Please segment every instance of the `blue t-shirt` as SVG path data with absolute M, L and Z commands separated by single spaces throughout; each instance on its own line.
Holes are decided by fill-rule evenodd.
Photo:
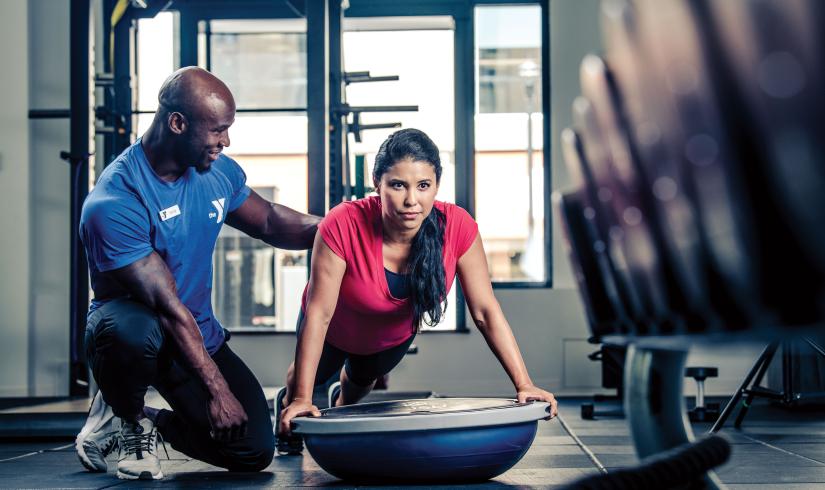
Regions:
M 152 170 L 139 139 L 114 160 L 102 173 L 96 185 L 84 202 L 79 229 L 88 259 L 92 288 L 96 293 L 90 307 L 90 313 L 109 300 L 130 296 L 128 292 L 101 273 L 126 266 L 156 251 L 164 260 L 175 280 L 179 298 L 191 312 L 200 329 L 207 350 L 211 355 L 223 344 L 224 330 L 213 314 L 211 302 L 212 276 L 212 256 L 218 235 L 226 215 L 239 207 L 250 194 L 245 173 L 233 159 L 221 154 L 208 171 L 201 174 L 191 167 L 175 182 L 165 182 Z M 105 292 L 105 297 L 98 297 L 98 291 Z

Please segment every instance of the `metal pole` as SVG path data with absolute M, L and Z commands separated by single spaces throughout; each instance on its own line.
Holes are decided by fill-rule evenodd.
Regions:
M 308 213 L 324 216 L 328 208 L 327 194 L 328 196 L 330 118 L 329 47 L 329 9 L 327 0 L 306 2 L 307 36 L 307 75 L 308 159 L 309 170 L 308 177 Z
M 133 118 L 133 108 L 132 104 L 133 96 L 132 84 L 134 67 L 133 62 L 133 39 L 131 27 L 132 20 L 128 11 L 114 27 L 113 65 L 112 70 L 114 80 L 113 95 L 112 99 L 113 105 L 115 132 L 112 138 L 112 153 L 108 155 L 104 165 L 109 165 L 110 161 L 131 144 L 131 138 Z
M 738 388 L 732 396 L 709 431 L 710 434 L 714 434 L 722 428 L 727 419 L 736 407 L 739 401 L 745 394 L 755 376 L 759 375 L 759 380 L 766 369 L 779 345 L 779 341 L 770 343 L 763 351 L 758 359 Z
M 88 369 L 84 353 L 84 343 L 85 321 L 88 309 L 89 295 L 88 268 L 85 255 L 78 231 L 81 209 L 88 192 L 88 178 L 90 131 L 90 35 L 90 21 L 91 11 L 90 0 L 71 0 L 71 11 L 70 50 L 71 54 L 70 77 L 70 154 L 68 159 L 70 164 L 70 278 L 70 343 L 69 396 L 88 396 L 89 384 Z
M 527 93 L 527 162 L 528 184 L 528 236 L 532 236 L 534 228 L 533 193 L 533 180 L 532 171 L 533 163 L 532 120 L 534 89 L 534 81 L 528 80 L 526 85 Z
M 329 75 L 328 79 L 329 87 L 329 107 L 333 113 L 329 117 L 329 204 L 330 208 L 348 198 L 350 193 L 349 188 L 348 143 L 348 133 L 346 125 L 346 115 L 338 113 L 335 109 L 345 103 L 345 88 L 343 72 L 342 41 L 342 30 L 343 12 L 340 0 L 333 0 L 329 3 L 328 12 L 328 47 Z

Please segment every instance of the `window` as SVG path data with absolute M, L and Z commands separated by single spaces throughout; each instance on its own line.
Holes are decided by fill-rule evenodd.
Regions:
M 229 86 L 235 98 L 237 107 L 242 109 L 305 108 L 307 97 L 306 56 L 306 22 L 301 19 L 282 19 L 278 20 L 215 20 L 202 23 L 202 29 L 209 39 L 205 53 L 205 66 Z
M 200 62 L 227 84 L 235 97 L 238 110 L 235 123 L 230 130 L 231 145 L 224 152 L 237 161 L 247 174 L 247 184 L 266 199 L 306 213 L 308 203 L 306 87 L 306 42 L 305 21 L 298 19 L 271 20 L 214 20 L 200 23 Z M 222 227 L 214 256 L 213 307 L 225 327 L 231 330 L 294 331 L 307 278 L 307 253 L 273 248 L 230 227 Z
M 475 9 L 476 106 L 475 117 L 475 210 L 486 252 L 491 275 L 495 282 L 546 282 L 546 246 L 545 242 L 543 130 L 541 77 L 542 69 L 541 7 L 537 5 L 511 5 L 507 6 L 480 6 Z
M 152 122 L 158 103 L 157 97 L 162 84 L 175 68 L 174 61 L 174 50 L 169 48 L 174 45 L 174 27 L 176 14 L 172 12 L 160 12 L 154 18 L 138 19 L 137 36 L 137 91 L 137 134 L 142 135 Z

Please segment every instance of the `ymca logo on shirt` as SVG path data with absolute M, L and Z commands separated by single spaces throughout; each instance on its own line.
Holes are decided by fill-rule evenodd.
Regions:
M 221 223 L 224 215 L 224 210 L 225 198 L 219 198 L 219 199 L 211 201 L 212 204 L 218 212 L 209 212 L 209 218 L 216 218 L 216 223 Z
M 172 206 L 163 210 L 159 211 L 159 214 L 162 222 L 180 215 L 181 213 L 179 206 L 176 204 Z

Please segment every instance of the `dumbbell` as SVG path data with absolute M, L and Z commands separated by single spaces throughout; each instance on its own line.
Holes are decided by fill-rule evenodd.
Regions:
M 713 422 L 719 417 L 719 403 L 710 403 L 705 405 L 705 396 L 704 381 L 708 378 L 713 378 L 718 376 L 718 369 L 714 367 L 688 367 L 685 372 L 685 377 L 691 377 L 696 381 L 697 387 L 697 393 L 695 407 L 688 411 L 689 419 L 693 422 Z

